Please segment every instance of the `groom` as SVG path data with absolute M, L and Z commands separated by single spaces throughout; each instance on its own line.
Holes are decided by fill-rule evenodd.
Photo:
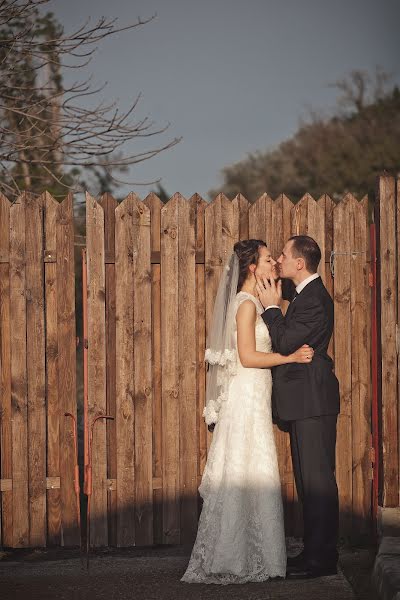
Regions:
M 289 239 L 277 261 L 277 267 L 280 277 L 291 280 L 297 289 L 284 317 L 281 311 L 282 290 L 281 281 L 263 279 L 257 281 L 257 291 L 261 302 L 265 309 L 261 316 L 268 327 L 275 351 L 287 356 L 305 343 L 314 349 L 313 361 L 308 364 L 291 363 L 275 367 L 273 379 L 273 408 L 275 416 L 281 421 L 287 422 L 290 433 L 292 459 L 297 491 L 303 506 L 304 532 L 304 551 L 296 557 L 288 559 L 287 577 L 301 579 L 335 574 L 337 562 L 338 512 L 338 495 L 335 473 L 336 422 L 339 411 L 339 390 L 338 381 L 332 370 L 332 360 L 326 352 L 333 331 L 334 315 L 333 302 L 317 272 L 322 253 L 318 245 L 310 236 L 299 235 Z

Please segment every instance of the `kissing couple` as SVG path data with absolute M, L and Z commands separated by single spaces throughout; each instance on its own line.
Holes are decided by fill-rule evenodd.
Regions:
M 338 494 L 335 473 L 336 424 L 339 411 L 339 387 L 327 349 L 333 331 L 334 317 L 333 302 L 317 272 L 322 252 L 312 237 L 300 235 L 289 238 L 276 262 L 264 241 L 251 239 L 238 242 L 222 274 L 216 298 L 205 357 L 208 364 L 206 393 L 205 422 L 214 426 L 213 437 L 199 490 L 203 503 L 196 539 L 187 569 L 180 581 L 191 583 L 212 583 L 221 584 L 258 582 L 277 577 L 301 579 L 337 574 Z M 273 428 L 273 415 L 290 433 L 292 461 L 298 497 L 303 506 L 304 549 L 297 557 L 286 558 L 282 496 Z M 281 311 L 282 283 L 280 278 L 291 280 L 297 290 L 284 316 Z

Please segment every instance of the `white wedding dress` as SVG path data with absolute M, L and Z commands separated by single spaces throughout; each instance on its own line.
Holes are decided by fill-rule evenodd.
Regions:
M 243 368 L 237 355 L 237 369 L 230 382 L 227 398 L 220 409 L 199 491 L 203 499 L 203 507 L 199 521 L 197 535 L 188 567 L 181 581 L 192 583 L 211 583 L 222 584 L 258 582 L 277 576 L 284 577 L 286 570 L 286 555 L 281 488 L 272 423 L 271 406 L 272 379 L 270 369 Z M 257 311 L 256 330 L 256 350 L 271 353 L 271 341 L 267 327 L 260 316 L 263 309 L 257 298 L 245 292 L 238 292 L 235 301 L 235 312 L 243 301 L 250 300 L 256 304 Z

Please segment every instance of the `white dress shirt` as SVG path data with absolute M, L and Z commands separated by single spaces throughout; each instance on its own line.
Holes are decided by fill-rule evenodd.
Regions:
M 314 273 L 308 277 L 299 284 L 296 286 L 296 290 L 297 294 L 301 294 L 299 293 L 312 281 L 320 277 L 319 273 Z M 271 308 L 277 308 L 279 309 L 280 307 L 276 305 L 270 305 L 265 308 L 265 310 L 267 310 Z

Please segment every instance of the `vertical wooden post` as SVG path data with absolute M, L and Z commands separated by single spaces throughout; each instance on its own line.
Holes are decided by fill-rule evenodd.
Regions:
M 379 232 L 378 249 L 380 276 L 379 296 L 381 309 L 380 322 L 381 368 L 381 384 L 380 395 L 382 410 L 382 431 L 383 507 L 397 507 L 399 502 L 399 446 L 398 383 L 398 363 L 396 347 L 396 327 L 398 316 L 398 297 L 396 231 L 396 182 L 393 176 L 380 176 L 378 182 L 378 196 L 377 201 Z

